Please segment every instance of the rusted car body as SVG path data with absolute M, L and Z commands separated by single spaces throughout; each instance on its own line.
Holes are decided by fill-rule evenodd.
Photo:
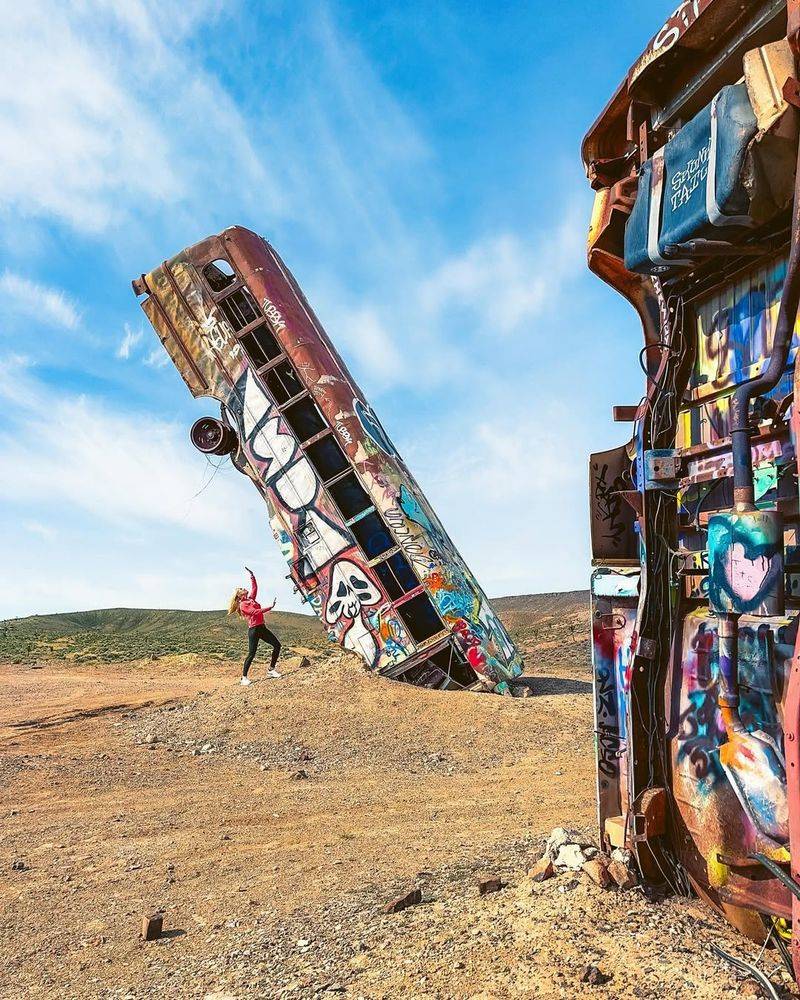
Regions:
M 644 343 L 630 346 L 645 372 L 642 400 L 613 407 L 615 419 L 633 424 L 623 443 L 590 458 L 593 648 L 599 823 L 604 845 L 631 850 L 647 882 L 695 890 L 752 938 L 790 942 L 795 975 L 800 971 L 800 733 L 798 474 L 797 313 L 800 290 L 800 200 L 798 196 L 798 3 L 698 0 L 682 3 L 655 35 L 584 139 L 583 158 L 595 197 L 588 247 L 589 268 L 629 301 L 641 319 Z
M 232 228 L 183 251 L 132 283 L 146 314 L 194 397 L 209 396 L 220 403 L 221 417 L 201 419 L 192 428 L 192 441 L 205 453 L 230 456 L 236 468 L 249 477 L 266 501 L 273 533 L 287 561 L 292 584 L 321 619 L 332 640 L 359 654 L 371 670 L 424 686 L 505 692 L 523 669 L 520 655 L 291 275 L 274 249 L 261 237 L 243 228 Z

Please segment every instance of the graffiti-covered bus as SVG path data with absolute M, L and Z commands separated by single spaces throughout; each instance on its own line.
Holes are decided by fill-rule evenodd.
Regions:
M 247 475 L 266 502 L 273 534 L 286 560 L 292 585 L 320 618 L 331 639 L 360 655 L 368 667 L 386 676 L 429 687 L 505 691 L 523 669 L 521 658 L 508 634 L 315 315 L 291 273 L 268 242 L 247 229 L 234 227 L 184 250 L 132 283 L 146 314 L 193 396 L 217 400 L 221 415 L 199 419 L 191 430 L 191 441 L 205 454 L 229 455 L 236 469 Z
M 797 313 L 800 294 L 800 199 L 798 195 L 798 3 L 695 0 L 682 3 L 655 35 L 584 138 L 582 154 L 595 199 L 588 244 L 588 267 L 631 303 L 641 322 L 642 340 L 631 344 L 630 363 L 644 368 L 641 400 L 615 400 L 614 419 L 629 424 L 619 443 L 590 457 L 593 647 L 599 823 L 604 846 L 631 851 L 646 882 L 698 893 L 752 938 L 790 944 L 795 973 L 800 972 L 800 670 L 798 639 L 800 572 L 797 443 Z

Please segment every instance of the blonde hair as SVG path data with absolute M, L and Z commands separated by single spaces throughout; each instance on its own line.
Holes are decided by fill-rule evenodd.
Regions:
M 230 600 L 227 613 L 229 617 L 237 614 L 244 619 L 244 616 L 240 608 L 240 603 L 243 597 L 247 596 L 247 590 L 244 588 L 237 588 Z

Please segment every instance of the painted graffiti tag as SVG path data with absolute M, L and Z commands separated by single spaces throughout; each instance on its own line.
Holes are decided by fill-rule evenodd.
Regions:
M 622 476 L 618 474 L 611 480 L 608 463 L 592 463 L 592 481 L 594 498 L 593 511 L 602 523 L 602 535 L 616 547 L 625 536 L 627 528 L 625 520 L 621 517 L 623 500 L 620 496 L 620 491 L 624 490 L 626 485 Z

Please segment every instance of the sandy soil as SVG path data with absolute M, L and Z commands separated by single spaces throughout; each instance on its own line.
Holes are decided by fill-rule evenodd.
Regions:
M 285 663 L 285 678 L 240 688 L 230 667 L 197 656 L 111 665 L 1 664 L 0 748 L 0 998 L 204 998 L 211 1000 L 338 994 L 354 997 L 502 998 L 506 997 L 713 998 L 747 994 L 733 973 L 707 952 L 710 941 L 752 958 L 756 951 L 695 902 L 676 899 L 651 904 L 640 891 L 604 892 L 581 874 L 535 884 L 525 875 L 553 826 L 565 825 L 593 837 L 594 813 L 590 686 L 584 669 L 572 665 L 537 679 L 536 696 L 525 700 L 420 690 L 367 675 L 347 656 L 298 649 Z M 139 939 L 141 916 L 163 908 L 167 936 L 148 944 Z M 415 886 L 423 890 L 423 903 L 397 914 L 383 914 L 383 903 Z M 479 898 L 476 879 L 491 873 L 507 883 L 502 891 Z M 601 986 L 581 982 L 589 964 L 611 978 Z

